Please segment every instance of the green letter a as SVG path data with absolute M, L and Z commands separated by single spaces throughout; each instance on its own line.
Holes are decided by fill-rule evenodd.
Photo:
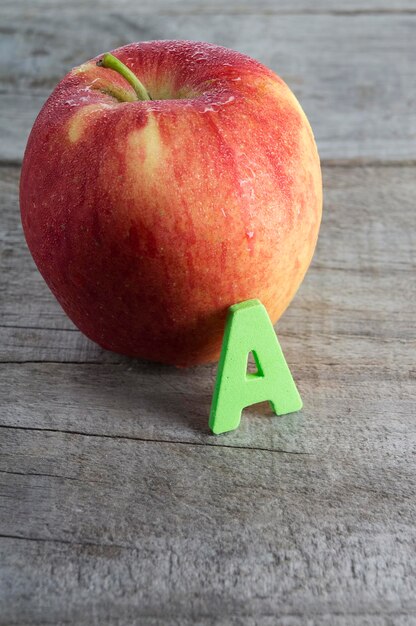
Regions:
M 228 314 L 209 420 L 209 426 L 213 433 L 218 434 L 236 429 L 239 425 L 243 408 L 262 401 L 269 401 L 273 410 L 278 416 L 302 409 L 302 402 L 278 341 L 270 319 L 265 308 L 259 300 L 249 300 L 230 307 Z M 257 367 L 257 374 L 247 374 L 247 358 L 252 351 Z

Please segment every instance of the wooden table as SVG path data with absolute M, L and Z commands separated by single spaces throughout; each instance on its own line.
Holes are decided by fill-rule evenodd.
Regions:
M 288 0 L 278 1 L 104 0 L 2 0 L 0 11 L 2 56 L 0 104 L 1 366 L 0 399 L 0 624 L 50 624 L 231 625 L 408 626 L 416 624 L 416 396 L 415 392 L 416 6 L 414 0 Z M 312 123 L 322 158 L 325 190 L 325 211 L 317 253 L 302 288 L 276 328 L 304 401 L 304 411 L 277 419 L 265 405 L 246 410 L 239 431 L 218 438 L 209 434 L 207 422 L 216 366 L 182 370 L 131 360 L 102 350 L 82 336 L 64 315 L 35 268 L 23 238 L 18 209 L 19 168 L 31 123 L 55 83 L 72 67 L 97 54 L 131 41 L 158 38 L 208 39 L 252 55 L 278 72 L 295 91 Z

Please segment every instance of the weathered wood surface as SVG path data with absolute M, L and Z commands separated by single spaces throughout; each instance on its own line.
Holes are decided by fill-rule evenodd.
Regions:
M 412 0 L 354 0 L 344 5 L 334 0 L 237 2 L 98 0 L 93 2 L 2 0 L 1 11 L 2 55 L 0 105 L 0 440 L 0 624 L 155 625 L 414 626 L 416 622 L 416 416 L 414 304 L 416 300 L 414 210 L 416 191 L 416 127 L 414 75 L 416 7 Z M 19 221 L 17 194 L 20 163 L 30 124 L 48 93 L 67 69 L 102 51 L 132 40 L 161 37 L 208 39 L 252 54 L 279 72 L 295 90 L 312 122 L 324 160 L 325 210 L 320 240 L 311 271 L 276 329 L 306 405 L 302 412 L 277 419 L 264 404 L 245 410 L 240 430 L 217 438 L 208 433 L 207 420 L 216 366 L 182 370 L 146 363 L 105 352 L 82 336 L 65 316 L 40 277 L 27 251 Z
M 392 624 L 416 610 L 414 560 L 410 557 L 416 551 L 416 531 L 414 527 L 414 490 L 407 458 L 370 452 L 371 462 L 357 452 L 342 458 L 315 449 L 316 454 L 303 456 L 250 450 L 224 449 L 166 443 L 152 443 L 3 429 L 1 442 L 7 453 L 2 461 L 1 490 L 8 513 L 2 523 L 3 571 L 3 623 L 37 622 L 85 624 L 120 623 L 150 624 L 159 623 L 225 623 L 232 615 L 238 624 L 259 624 L 265 616 L 285 624 L 335 624 L 338 616 L 344 616 L 343 624 Z
M 143 13 L 142 3 L 131 0 L 120 5 L 104 3 L 104 7 L 66 3 L 66 8 L 47 12 L 47 19 L 36 3 L 14 3 L 7 15 L 6 26 L 3 30 L 0 106 L 0 159 L 15 163 L 21 161 L 29 130 L 41 106 L 58 81 L 73 67 L 96 55 L 131 41 L 164 38 L 205 40 L 235 48 L 256 58 L 272 68 L 285 79 L 297 95 L 312 123 L 323 160 L 407 161 L 416 159 L 416 82 L 414 78 L 414 60 L 416 56 L 416 13 L 399 11 L 385 14 L 387 3 L 368 3 L 381 10 L 333 13 L 322 11 L 312 15 L 304 12 L 248 15 L 242 10 L 249 4 L 225 3 L 229 13 L 234 8 L 238 14 L 181 14 L 190 4 L 172 14 Z M 199 7 L 211 5 L 199 3 Z M 270 2 L 270 6 L 281 6 Z
M 114 11 L 116 7 L 126 13 L 130 13 L 134 9 L 137 13 L 152 14 L 197 14 L 216 15 L 249 13 L 262 14 L 307 14 L 326 13 L 346 15 L 352 14 L 385 13 L 398 13 L 409 14 L 416 13 L 416 8 L 413 0 L 350 0 L 346 3 L 341 4 L 338 0 L 282 0 L 259 0 L 254 3 L 250 0 L 243 0 L 224 2 L 220 0 L 212 0 L 208 2 L 204 0 L 141 0 L 140 4 L 129 0 L 118 0 L 116 4 L 113 0 L 74 0 L 70 3 L 65 0 L 54 0 L 53 6 L 55 11 L 90 13 L 106 11 Z M 3 0 L 2 5 L 3 11 L 19 12 L 22 16 L 31 16 L 41 13 L 50 12 L 51 6 L 50 0 L 38 0 L 30 4 L 27 0 Z

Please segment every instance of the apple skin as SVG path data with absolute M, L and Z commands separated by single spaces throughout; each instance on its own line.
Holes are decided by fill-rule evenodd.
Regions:
M 107 350 L 184 367 L 217 360 L 219 356 L 228 306 L 254 297 L 261 300 L 275 323 L 294 297 L 310 263 L 318 236 L 322 206 L 322 185 L 319 158 L 308 120 L 288 86 L 269 69 L 243 54 L 210 44 L 186 41 L 156 41 L 130 44 L 112 53 L 132 70 L 147 88 L 153 100 L 137 102 L 133 88 L 114 70 L 97 66 L 98 57 L 72 70 L 58 85 L 40 112 L 29 137 L 21 173 L 20 196 L 22 224 L 29 249 L 43 277 L 68 316 L 84 334 Z

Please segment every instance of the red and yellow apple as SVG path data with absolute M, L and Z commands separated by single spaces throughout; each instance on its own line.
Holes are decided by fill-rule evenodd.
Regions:
M 69 317 L 83 333 L 106 349 L 132 356 L 184 366 L 213 361 L 219 357 L 227 307 L 250 298 L 261 299 L 274 323 L 282 314 L 298 289 L 312 258 L 321 219 L 322 187 L 319 159 L 309 122 L 293 94 L 282 80 L 262 64 L 237 52 L 210 44 L 185 41 L 156 41 L 128 45 L 112 53 L 138 80 L 152 99 L 144 99 L 128 75 L 92 60 L 74 69 L 61 81 L 42 108 L 30 134 L 22 168 L 20 194 L 22 221 L 28 246 L 43 277 Z

